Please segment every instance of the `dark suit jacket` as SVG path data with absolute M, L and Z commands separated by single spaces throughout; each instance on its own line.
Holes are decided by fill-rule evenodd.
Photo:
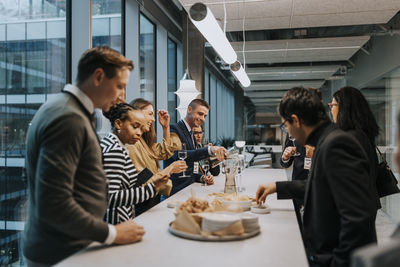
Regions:
M 329 123 L 325 123 L 313 131 L 306 142 L 316 147 L 312 161 L 312 168 L 308 181 L 277 182 L 277 188 L 278 198 L 285 198 L 298 197 L 304 194 L 304 200 L 303 233 L 307 251 L 311 261 L 318 266 L 349 266 L 350 254 L 354 249 L 376 241 L 375 219 L 376 215 L 376 196 L 371 188 L 374 181 L 370 176 L 369 157 L 358 140 L 351 133 L 337 129 Z
M 170 126 L 170 131 L 178 135 L 182 143 L 185 143 L 187 148 L 187 157 L 186 162 L 188 166 L 187 170 L 184 172 L 191 177 L 185 178 L 178 178 L 183 173 L 171 175 L 171 179 L 173 184 L 171 195 L 177 192 L 196 181 L 200 183 L 201 173 L 197 174 L 193 174 L 193 163 L 209 157 L 208 151 L 208 147 L 196 149 L 197 143 L 194 138 L 195 145 L 193 142 L 189 132 L 183 120 L 182 120 L 177 123 Z M 178 151 L 175 151 L 174 155 L 169 159 L 164 161 L 164 168 L 168 166 L 173 162 L 179 160 L 178 155 Z
M 292 179 L 293 180 L 303 180 L 307 179 L 309 170 L 305 169 L 304 168 L 304 161 L 306 153 L 306 150 L 304 146 L 300 146 L 296 144 L 296 151 L 300 152 L 300 155 L 295 157 L 294 156 L 290 157 L 288 162 L 283 162 L 282 157 L 281 155 L 280 160 L 281 167 L 288 168 L 293 164 Z M 283 150 L 283 151 L 289 146 L 294 146 L 292 141 L 290 140 L 288 136 L 287 136 Z
M 93 127 L 90 115 L 77 98 L 69 93 L 64 92 L 57 95 L 40 107 L 33 119 L 27 135 L 27 144 L 26 165 L 29 194 L 29 213 L 23 236 L 23 253 L 30 260 L 37 263 L 54 264 L 85 247 L 93 241 L 104 242 L 108 234 L 108 225 L 103 220 L 107 205 L 107 188 L 106 177 L 103 169 L 100 145 Z

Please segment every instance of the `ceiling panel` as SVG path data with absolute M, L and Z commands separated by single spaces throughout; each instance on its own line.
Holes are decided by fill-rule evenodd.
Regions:
M 354 36 L 350 37 L 317 38 L 282 40 L 260 41 L 252 41 L 246 42 L 245 47 L 246 64 L 257 63 L 295 62 L 326 61 L 340 61 L 347 60 L 363 46 L 370 38 L 369 36 Z M 243 42 L 232 42 L 232 45 L 238 55 L 238 59 L 243 62 Z
M 248 0 L 244 3 L 240 0 L 226 0 L 227 31 L 238 31 L 242 30 L 243 24 L 243 18 L 245 18 L 245 30 L 252 30 L 312 27 L 335 26 L 362 24 L 383 24 L 388 22 L 400 9 L 400 1 L 396 0 L 337 0 L 333 1 L 329 0 Z M 203 2 L 211 9 L 215 17 L 220 21 L 224 21 L 224 10 L 223 5 L 224 1 L 214 1 L 208 0 Z M 189 10 L 190 6 L 199 1 L 197 0 L 180 0 L 185 9 Z
M 300 86 L 308 87 L 319 88 L 322 86 L 325 81 L 323 80 L 317 80 L 313 81 L 290 81 L 274 82 L 276 81 L 270 82 L 253 82 L 249 87 L 245 88 L 245 92 L 250 91 L 261 91 L 280 90 L 289 89 L 293 87 Z
M 246 95 L 251 98 L 253 99 L 256 98 L 262 98 L 269 97 L 274 98 L 278 97 L 280 98 L 287 92 L 286 88 L 285 90 L 277 91 L 279 90 L 269 91 L 256 91 L 246 92 Z
M 246 71 L 251 81 L 264 80 L 297 80 L 326 79 L 333 75 L 341 66 L 339 65 L 327 65 L 325 66 L 315 66 L 293 67 L 278 67 L 256 68 L 246 68 Z

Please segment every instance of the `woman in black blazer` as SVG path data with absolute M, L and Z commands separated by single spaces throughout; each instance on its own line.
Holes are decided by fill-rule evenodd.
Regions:
M 360 91 L 358 89 L 351 87 L 343 87 L 334 93 L 333 96 L 332 102 L 328 104 L 335 124 L 341 129 L 345 131 L 351 131 L 353 134 L 362 145 L 370 160 L 370 174 L 373 179 L 372 183 L 370 186 L 376 197 L 377 209 L 381 208 L 379 196 L 376 187 L 376 180 L 378 173 L 378 157 L 377 157 L 375 140 L 379 133 L 379 127 L 367 101 Z

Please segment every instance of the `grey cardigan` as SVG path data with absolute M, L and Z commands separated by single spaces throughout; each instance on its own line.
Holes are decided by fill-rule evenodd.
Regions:
M 83 248 L 93 241 L 104 242 L 108 234 L 108 225 L 103 220 L 107 205 L 107 188 L 106 177 L 102 167 L 102 158 L 99 143 L 91 121 L 91 116 L 78 99 L 70 93 L 62 92 L 40 107 L 33 119 L 27 135 L 26 167 L 27 171 L 29 195 L 29 213 L 23 236 L 23 253 L 29 260 L 39 263 L 54 264 Z

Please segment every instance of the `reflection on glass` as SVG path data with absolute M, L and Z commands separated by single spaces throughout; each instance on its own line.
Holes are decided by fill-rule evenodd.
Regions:
M 156 76 L 155 69 L 156 68 L 155 61 L 155 28 L 154 24 L 147 19 L 143 14 L 140 14 L 140 89 L 141 97 L 154 103 L 155 103 L 155 74 Z
M 4 227 L 0 231 L 0 266 L 25 266 L 20 247 L 20 239 L 27 213 L 27 200 L 26 179 L 24 175 L 25 140 L 27 131 L 32 118 L 40 105 L 46 101 L 50 94 L 60 92 L 66 81 L 66 27 L 65 0 L 44 1 L 40 0 L 22 0 L 18 1 L 0 1 L 0 162 L 3 162 L 0 166 L 0 224 Z
M 92 0 L 92 47 L 103 45 L 104 46 L 108 46 L 116 50 L 121 52 L 121 6 L 122 0 Z
M 174 42 L 170 39 L 168 39 L 168 110 L 170 117 L 170 122 L 173 123 L 177 122 L 177 113 L 176 111 L 177 103 L 175 91 L 177 90 L 177 46 L 175 42 Z

